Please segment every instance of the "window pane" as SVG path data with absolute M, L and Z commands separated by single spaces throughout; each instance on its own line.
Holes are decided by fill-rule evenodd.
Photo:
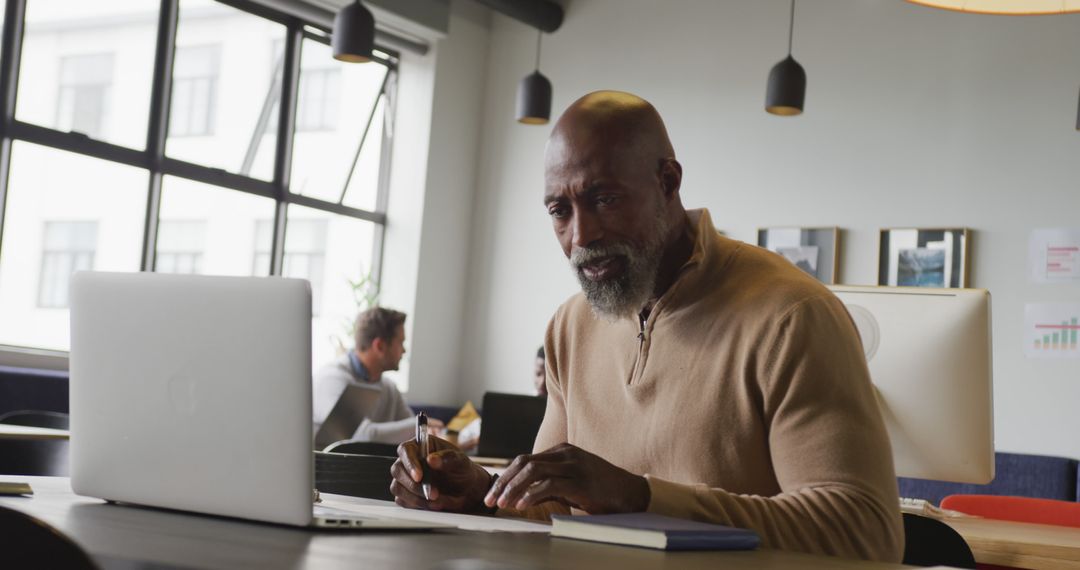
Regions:
M 165 177 L 162 189 L 156 271 L 168 272 L 225 275 L 269 275 L 269 263 L 264 270 L 255 271 L 253 254 L 257 243 L 268 252 L 271 245 L 270 233 L 256 241 L 255 230 L 257 220 L 273 219 L 275 204 L 271 199 L 174 177 Z
M 374 62 L 362 65 L 344 64 L 333 59 L 330 47 L 317 41 L 305 39 L 302 45 L 300 84 L 297 103 L 296 131 L 290 188 L 292 192 L 335 202 L 340 198 L 352 163 L 372 109 L 379 101 L 380 88 L 387 73 L 387 67 Z M 375 160 L 359 164 L 350 188 L 378 182 L 378 155 L 382 134 L 382 122 L 380 116 L 372 126 L 364 146 L 374 152 Z M 376 191 L 373 186 L 370 199 L 351 197 L 352 206 L 374 210 Z M 367 176 L 374 167 L 374 177 Z M 356 190 L 357 197 L 364 191 Z
M 176 137 L 187 136 L 204 136 L 213 135 L 217 95 L 218 73 L 220 65 L 220 46 L 203 46 L 178 47 L 175 56 L 169 134 Z
M 140 149 L 145 147 L 156 40 L 159 3 L 142 0 L 97 0 L 93 2 L 75 2 L 71 0 L 28 0 L 16 115 L 19 120 L 66 131 L 78 131 L 100 140 Z
M 313 366 L 319 367 L 353 346 L 352 327 L 354 318 L 364 302 L 363 295 L 368 291 L 363 281 L 371 276 L 375 227 L 374 223 L 294 205 L 288 207 L 284 275 L 305 278 L 311 280 L 313 295 Z
M 274 45 L 283 45 L 286 27 L 210 0 L 182 0 L 180 4 L 169 135 L 165 152 L 171 157 L 265 180 L 272 179 L 276 134 L 271 127 L 270 118 L 280 99 L 282 58 L 274 53 Z
M 13 148 L 10 192 L 8 196 L 0 264 L 0 344 L 5 344 L 67 350 L 69 341 L 68 286 L 71 273 L 76 270 L 135 271 L 139 270 L 148 179 L 143 170 L 16 141 Z
M 157 252 L 155 263 L 155 271 L 166 273 L 196 274 L 201 272 L 203 254 L 205 246 L 206 222 L 199 220 L 161 220 L 158 227 Z

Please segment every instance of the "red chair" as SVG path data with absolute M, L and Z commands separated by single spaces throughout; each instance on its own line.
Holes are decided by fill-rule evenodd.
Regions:
M 1028 497 L 956 494 L 944 497 L 941 502 L 941 508 L 978 516 L 990 519 L 1071 527 L 1080 527 L 1080 503 L 1075 502 Z M 1011 570 L 1012 567 L 976 563 L 978 570 Z
M 941 508 L 992 519 L 1073 527 L 1080 527 L 1080 503 L 1065 501 L 1025 497 L 980 495 L 951 495 L 942 499 Z

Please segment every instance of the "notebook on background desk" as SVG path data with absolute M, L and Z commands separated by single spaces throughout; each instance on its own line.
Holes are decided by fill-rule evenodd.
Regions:
M 121 502 L 289 525 L 387 529 L 427 529 L 447 526 L 436 523 L 352 514 L 313 506 L 311 343 L 311 296 L 309 282 L 300 279 L 77 272 L 71 282 L 70 414 L 71 418 L 71 486 L 77 494 Z

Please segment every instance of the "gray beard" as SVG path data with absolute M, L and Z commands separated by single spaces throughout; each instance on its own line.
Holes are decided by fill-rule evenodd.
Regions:
M 651 297 L 655 289 L 657 273 L 662 256 L 669 225 L 661 214 L 656 219 L 652 236 L 641 249 L 624 242 L 608 244 L 591 247 L 574 248 L 571 253 L 570 263 L 595 316 L 613 322 L 623 318 L 635 318 Z M 581 266 L 593 260 L 610 256 L 622 257 L 625 262 L 625 271 L 618 277 L 602 281 L 593 281 L 586 276 Z

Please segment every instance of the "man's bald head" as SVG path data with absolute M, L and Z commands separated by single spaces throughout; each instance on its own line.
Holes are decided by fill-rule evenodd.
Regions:
M 553 166 L 552 162 L 573 161 L 598 152 L 619 162 L 626 161 L 656 165 L 662 160 L 675 158 L 675 154 L 662 119 L 654 107 L 647 101 L 635 95 L 619 91 L 596 91 L 579 98 L 565 110 L 558 120 L 549 139 L 546 158 L 546 166 Z

